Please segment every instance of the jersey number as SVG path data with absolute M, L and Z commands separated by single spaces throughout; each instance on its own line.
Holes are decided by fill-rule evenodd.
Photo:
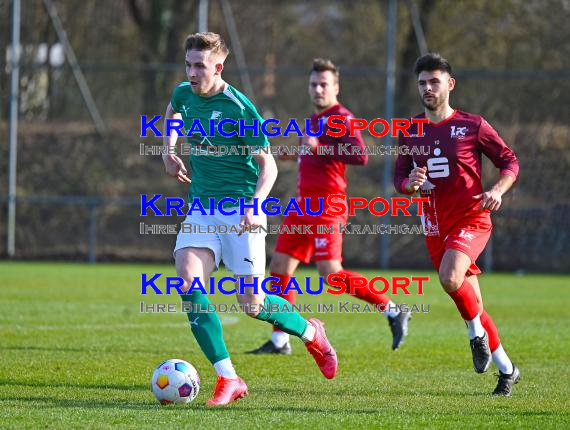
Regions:
M 431 158 L 427 160 L 428 176 L 432 178 L 440 178 L 449 176 L 449 168 L 448 159 L 445 157 L 440 157 L 436 158 Z

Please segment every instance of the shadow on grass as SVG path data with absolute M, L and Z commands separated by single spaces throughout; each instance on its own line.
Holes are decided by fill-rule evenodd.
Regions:
M 11 401 L 28 402 L 34 406 L 41 409 L 56 408 L 76 408 L 99 409 L 140 410 L 158 410 L 177 414 L 183 411 L 194 411 L 202 413 L 206 412 L 217 413 L 227 413 L 231 411 L 239 411 L 240 413 L 251 412 L 260 412 L 265 413 L 269 412 L 304 413 L 317 413 L 317 414 L 338 412 L 347 412 L 343 409 L 342 411 L 338 408 L 298 407 L 285 405 L 281 406 L 274 406 L 260 407 L 257 401 L 248 403 L 241 401 L 225 407 L 208 407 L 201 403 L 197 403 L 190 405 L 174 405 L 162 406 L 155 401 L 141 402 L 133 403 L 117 400 L 85 400 L 63 399 L 47 396 L 15 396 L 13 397 L 6 397 L 1 401 Z M 350 414 L 364 414 L 371 415 L 380 414 L 380 411 L 371 409 L 350 409 Z
M 480 398 L 491 398 L 490 394 L 486 392 L 463 391 L 439 390 L 428 388 L 423 389 L 419 388 L 413 389 L 407 387 L 395 386 L 380 390 L 361 387 L 357 389 L 353 387 L 347 389 L 343 387 L 335 389 L 331 387 L 324 388 L 321 390 L 303 387 L 301 393 L 318 398 L 324 396 L 333 396 L 348 400 L 352 397 L 366 397 L 371 398 L 379 395 L 389 397 L 401 397 L 406 398 L 411 396 L 451 398 L 460 397 L 469 398 L 473 397 Z M 39 381 L 35 382 L 8 380 L 0 380 L 0 386 L 46 388 L 75 388 L 89 390 L 106 390 L 104 389 L 131 391 L 150 391 L 149 385 L 143 384 L 87 384 L 71 383 L 43 382 Z M 256 396 L 262 397 L 266 396 L 292 398 L 300 394 L 300 390 L 297 386 L 289 388 L 281 386 L 271 386 L 263 385 L 255 388 L 255 392 Z
M 111 389 L 131 391 L 149 391 L 150 389 L 149 385 L 138 385 L 116 384 L 87 384 L 67 383 L 37 382 L 33 383 L 24 381 L 0 380 L 0 386 L 26 387 L 43 388 L 41 387 L 54 388 L 69 388 L 92 389 Z
M 117 400 L 84 400 L 62 399 L 53 397 L 27 396 L 16 396 L 3 399 L 1 401 L 17 401 L 30 403 L 30 407 L 36 407 L 42 409 L 80 408 L 91 409 L 104 409 L 150 411 L 159 411 L 166 413 L 179 414 L 183 412 L 205 414 L 229 414 L 237 412 L 241 414 L 248 413 L 281 413 L 296 414 L 300 413 L 311 414 L 335 413 L 385 417 L 387 412 L 377 409 L 344 408 L 341 403 L 335 407 L 298 407 L 290 405 L 261 407 L 259 401 L 252 402 L 240 401 L 226 407 L 211 408 L 206 406 L 201 402 L 188 405 L 176 405 L 162 406 L 152 400 L 134 403 Z M 570 413 L 555 411 L 512 411 L 508 416 L 533 417 L 569 417 Z M 462 412 L 461 415 L 466 417 L 470 416 L 499 417 L 505 417 L 505 411 L 499 410 L 482 410 L 470 413 Z M 426 411 L 409 411 L 408 415 L 419 417 L 426 415 Z M 451 412 L 441 411 L 435 415 L 444 416 L 456 416 L 458 412 Z M 434 412 L 429 412 L 430 417 Z
M 337 396 L 345 398 L 352 396 L 365 396 L 369 397 L 381 395 L 388 396 L 400 396 L 404 397 L 417 396 L 442 397 L 490 397 L 489 393 L 484 392 L 462 391 L 439 390 L 427 389 L 415 389 L 413 390 L 408 387 L 389 387 L 379 392 L 378 390 L 361 388 L 356 390 L 352 387 L 348 389 L 341 389 L 333 390 L 329 389 L 321 391 L 303 388 L 302 395 L 321 396 L 325 395 Z M 269 395 L 274 395 L 295 396 L 299 394 L 299 389 L 295 388 L 273 387 L 262 386 L 264 387 L 256 388 L 256 392 L 263 396 L 264 394 Z
M 161 408 L 161 405 L 154 401 L 135 403 L 131 403 L 118 400 L 100 401 L 102 400 L 85 400 L 63 399 L 47 396 L 15 396 L 1 399 L 4 401 L 15 401 L 28 402 L 41 409 L 50 408 L 93 408 L 97 409 L 101 408 L 122 409 L 146 409 L 148 410 Z
M 108 350 L 97 348 L 79 348 L 57 347 L 48 347 L 26 346 L 11 346 L 7 347 L 0 347 L 0 350 L 4 350 L 23 351 L 40 351 L 63 352 L 70 352 L 93 353 L 110 353 L 117 354 L 117 348 L 108 349 Z M 151 354 L 157 351 L 150 349 L 146 350 L 138 349 L 121 349 L 120 352 L 131 353 L 140 353 Z

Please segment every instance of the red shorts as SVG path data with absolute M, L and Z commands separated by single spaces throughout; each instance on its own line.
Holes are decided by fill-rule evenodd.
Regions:
M 345 218 L 329 218 L 325 219 L 318 217 L 298 216 L 294 212 L 284 218 L 282 229 L 287 226 L 291 231 L 293 226 L 301 226 L 306 225 L 311 227 L 312 234 L 289 233 L 283 230 L 279 233 L 276 244 L 275 251 L 286 254 L 306 264 L 310 262 L 312 257 L 315 261 L 330 260 L 338 260 L 342 261 L 342 233 L 339 231 L 338 224 L 345 222 Z M 317 225 L 334 226 L 332 233 L 318 233 Z
M 436 270 L 439 271 L 442 259 L 445 253 L 449 249 L 455 249 L 464 253 L 470 257 L 472 263 L 466 274 L 467 276 L 474 275 L 478 275 L 482 272 L 475 263 L 490 238 L 492 230 L 492 224 L 487 220 L 483 220 L 475 218 L 467 218 L 456 225 L 447 232 L 438 236 L 427 236 L 426 239 L 428 251 Z

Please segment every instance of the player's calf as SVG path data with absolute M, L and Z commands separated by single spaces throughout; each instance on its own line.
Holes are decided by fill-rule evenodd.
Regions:
M 458 290 L 462 285 L 465 278 L 465 274 L 461 275 L 457 273 L 447 272 L 443 272 L 439 271 L 439 277 L 440 283 L 445 291 L 448 293 Z
M 263 312 L 263 308 L 262 308 L 265 304 L 265 294 L 262 292 L 258 292 L 256 295 L 252 287 L 244 287 L 243 290 L 244 294 L 237 294 L 237 300 L 245 314 L 253 318 L 258 319 L 259 315 Z M 243 277 L 237 276 L 236 277 L 240 278 L 240 282 L 244 282 L 249 284 L 253 283 L 253 275 Z

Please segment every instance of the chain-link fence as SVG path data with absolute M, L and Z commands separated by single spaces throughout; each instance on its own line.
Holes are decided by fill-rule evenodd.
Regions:
M 140 114 L 162 115 L 175 83 L 185 79 L 181 46 L 185 34 L 196 31 L 195 3 L 110 1 L 105 9 L 93 1 L 55 3 L 95 101 L 108 130 L 104 138 L 96 133 L 70 68 L 63 60 L 57 38 L 41 4 L 24 2 L 22 13 L 22 54 L 18 148 L 16 258 L 127 260 L 170 260 L 175 235 L 140 235 L 139 224 L 180 223 L 177 217 L 140 217 L 139 197 L 142 193 L 184 197 L 186 190 L 164 174 L 160 157 L 139 155 L 139 144 L 161 145 L 161 138 L 140 138 Z M 445 2 L 417 1 L 429 47 L 447 56 L 455 67 L 458 84 L 452 95 L 452 106 L 485 116 L 518 155 L 522 171 L 515 187 L 505 198 L 502 209 L 494 216 L 495 230 L 486 262 L 496 270 L 567 271 L 570 266 L 568 238 L 569 176 L 570 61 L 569 30 L 570 8 L 565 1 L 535 2 L 473 2 L 474 7 L 458 6 L 449 11 Z M 308 69 L 313 56 L 332 57 L 341 67 L 341 100 L 359 117 L 370 119 L 384 115 L 386 2 L 362 1 L 348 7 L 347 2 L 231 2 L 254 91 L 251 95 L 264 117 L 305 119 L 312 112 L 307 93 Z M 396 116 L 411 116 L 421 111 L 410 66 L 418 54 L 406 7 L 398 7 Z M 385 156 L 375 155 L 366 167 L 349 167 L 349 195 L 365 197 L 386 196 L 381 186 Z M 422 235 L 391 235 L 390 260 L 392 267 L 430 267 Z M 348 266 L 377 266 L 380 256 L 380 235 L 346 235 L 344 259 Z M 0 255 L 6 256 L 7 143 L 0 146 Z M 280 175 L 271 195 L 283 199 L 295 195 L 296 163 L 279 163 Z M 9 46 L 8 31 L 0 34 L 1 68 L 6 71 L 0 85 L 0 92 L 7 95 Z M 229 40 L 223 15 L 216 2 L 211 2 L 209 29 L 220 32 Z M 227 81 L 242 89 L 242 80 L 233 55 L 224 73 Z M 7 136 L 7 96 L 0 105 L 0 135 Z M 378 224 L 380 220 L 362 211 L 352 221 L 356 224 Z M 9 2 L 0 5 L 1 21 L 10 27 Z M 486 162 L 486 179 L 489 184 L 498 173 Z M 388 144 L 367 135 L 367 145 Z M 390 220 L 394 224 L 418 222 L 399 217 Z M 269 256 L 276 236 L 268 236 Z M 150 6 L 161 5 L 157 19 Z M 293 143 L 280 137 L 271 143 Z

